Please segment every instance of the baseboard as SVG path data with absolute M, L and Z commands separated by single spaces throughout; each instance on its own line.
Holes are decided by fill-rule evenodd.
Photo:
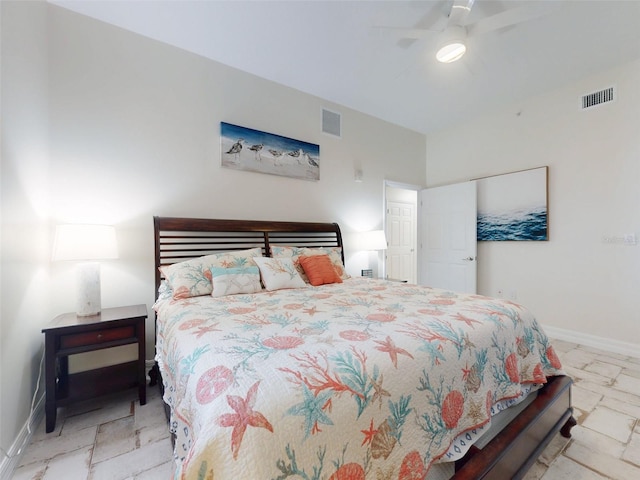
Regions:
M 25 423 L 14 442 L 7 453 L 10 456 L 3 458 L 0 464 L 0 480 L 10 480 L 14 473 L 26 448 L 30 443 L 33 432 L 38 426 L 44 414 L 45 395 L 42 394 L 36 404 L 33 413 Z
M 632 357 L 640 358 L 640 345 L 636 344 L 592 335 L 581 332 L 543 325 L 543 328 L 549 337 L 569 342 L 600 349 L 606 351 Z

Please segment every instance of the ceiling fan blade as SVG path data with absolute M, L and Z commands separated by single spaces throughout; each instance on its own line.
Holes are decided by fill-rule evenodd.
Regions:
M 448 18 L 451 8 L 451 0 L 430 0 L 430 6 L 424 14 L 411 26 L 375 25 L 371 27 L 379 31 L 399 32 L 402 36 L 397 42 L 398 46 L 404 49 L 407 49 L 420 40 L 431 37 L 434 38 L 445 29 L 449 19 Z M 471 0 L 453 0 L 456 2 L 462 2 L 466 4 Z
M 440 33 L 436 31 L 423 28 L 416 28 L 393 26 L 375 26 L 372 28 L 383 30 L 396 31 L 401 33 L 404 38 L 413 39 L 421 39 L 427 36 L 432 35 Z
M 472 36 L 479 35 L 517 24 L 529 21 L 549 14 L 555 7 L 553 2 L 532 2 L 532 3 L 519 7 L 509 9 L 497 14 L 482 19 L 472 24 L 466 25 L 468 36 Z

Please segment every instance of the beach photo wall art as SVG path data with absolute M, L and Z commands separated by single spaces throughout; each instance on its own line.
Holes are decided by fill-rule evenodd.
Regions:
M 478 190 L 477 241 L 548 241 L 548 166 L 477 179 Z
M 227 123 L 221 121 L 221 162 L 223 167 L 235 169 L 316 181 L 320 179 L 320 146 L 315 144 Z

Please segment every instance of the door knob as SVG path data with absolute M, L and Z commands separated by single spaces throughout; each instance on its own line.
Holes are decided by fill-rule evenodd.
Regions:
M 464 261 L 474 261 L 475 259 L 475 258 L 470 256 L 465 258 L 461 259 Z

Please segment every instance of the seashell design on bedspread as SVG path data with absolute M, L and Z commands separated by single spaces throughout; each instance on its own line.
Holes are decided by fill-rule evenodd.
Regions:
M 175 300 L 165 291 L 157 302 L 157 356 L 165 387 L 164 399 L 172 408 L 171 429 L 175 434 L 176 479 L 298 479 L 319 480 L 392 478 L 397 479 L 424 478 L 434 462 L 451 460 L 454 441 L 462 434 L 468 435 L 490 422 L 492 410 L 506 408 L 552 375 L 562 374 L 559 359 L 534 317 L 521 306 L 505 300 L 379 280 L 354 278 L 335 284 L 215 298 L 204 296 Z

